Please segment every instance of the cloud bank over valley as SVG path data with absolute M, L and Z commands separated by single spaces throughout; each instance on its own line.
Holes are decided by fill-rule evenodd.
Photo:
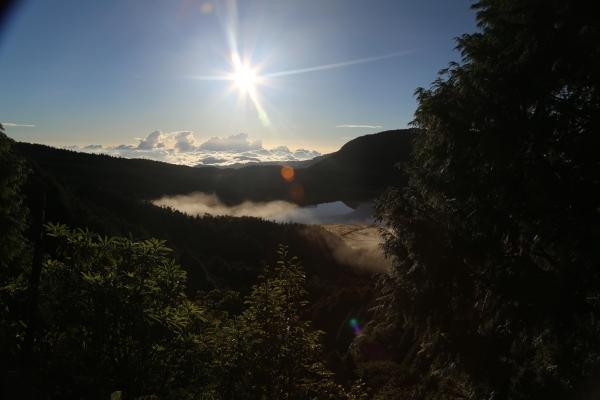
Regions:
M 154 205 L 170 207 L 191 215 L 197 215 L 202 216 L 207 213 L 216 216 L 228 215 L 237 217 L 248 216 L 262 218 L 266 219 L 297 209 L 297 205 L 286 201 L 254 202 L 249 201 L 233 206 L 227 206 L 214 194 L 208 194 L 200 192 L 196 192 L 187 195 L 167 196 L 153 201 Z
M 292 162 L 309 160 L 322 155 L 320 152 L 301 148 L 292 150 L 283 144 L 272 149 L 265 149 L 261 139 L 250 140 L 247 133 L 241 133 L 226 137 L 214 136 L 198 144 L 191 131 L 181 131 L 166 133 L 157 130 L 149 134 L 144 138 L 137 138 L 137 145 L 127 144 L 106 147 L 101 144 L 90 144 L 82 147 L 78 146 L 61 146 L 63 148 L 90 153 L 101 154 L 131 158 L 143 158 L 191 166 L 228 166 L 234 164 L 241 164 L 261 162 Z

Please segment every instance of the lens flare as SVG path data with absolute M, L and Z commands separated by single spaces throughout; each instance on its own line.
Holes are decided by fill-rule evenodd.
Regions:
M 304 197 L 305 191 L 304 193 L 304 188 L 301 184 L 297 183 L 293 183 L 289 189 L 289 191 L 290 197 L 294 200 L 298 202 L 302 200 Z
M 213 5 L 209 2 L 206 2 L 201 5 L 201 12 L 205 14 L 207 14 L 211 13 L 213 9 Z
M 354 329 L 356 334 L 358 335 L 362 332 L 361 331 L 358 325 L 358 321 L 355 319 L 351 319 L 350 322 L 351 325 Z
M 281 170 L 281 174 L 286 181 L 290 182 L 294 180 L 295 175 L 294 170 L 292 167 L 288 166 L 283 166 Z

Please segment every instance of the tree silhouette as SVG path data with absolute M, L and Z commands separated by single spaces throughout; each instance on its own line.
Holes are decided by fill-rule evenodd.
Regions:
M 27 168 L 23 159 L 14 149 L 15 145 L 13 140 L 7 137 L 3 127 L 0 123 L 0 227 L 0 235 L 0 269 L 5 270 L 23 250 L 25 245 L 22 235 L 27 226 L 27 211 L 23 204 L 24 199 L 21 193 L 21 187 L 25 181 L 27 173 Z
M 403 164 L 410 181 L 406 189 L 391 189 L 378 203 L 379 214 L 394 230 L 386 234 L 385 251 L 394 258 L 394 268 L 384 279 L 391 310 L 406 320 L 405 326 L 417 332 L 420 351 L 416 363 L 437 382 L 457 396 L 516 398 L 524 397 L 565 398 L 598 374 L 596 327 L 600 311 L 597 301 L 600 284 L 598 277 L 600 218 L 598 211 L 600 160 L 597 153 L 600 143 L 600 25 L 590 14 L 591 1 L 484 0 L 475 3 L 479 32 L 456 39 L 463 61 L 451 64 L 429 88 L 416 90 L 419 105 L 412 124 L 420 131 L 414 143 L 414 161 Z M 433 386 L 426 389 L 439 394 L 444 390 Z

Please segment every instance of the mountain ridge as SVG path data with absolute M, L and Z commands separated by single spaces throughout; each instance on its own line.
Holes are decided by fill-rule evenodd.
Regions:
M 226 205 L 235 205 L 247 200 L 256 201 L 287 200 L 302 205 L 342 200 L 351 201 L 375 197 L 391 184 L 395 184 L 402 180 L 402 175 L 394 165 L 399 162 L 407 161 L 410 156 L 413 131 L 408 129 L 387 131 L 359 137 L 348 142 L 338 151 L 321 157 L 314 163 L 304 168 L 296 168 L 294 180 L 290 183 L 281 177 L 281 165 L 250 165 L 239 169 L 208 167 L 199 168 L 143 159 L 129 159 L 113 156 L 84 153 L 37 144 L 17 142 L 17 149 L 32 163 L 55 178 L 78 191 L 95 190 L 95 187 L 118 192 L 122 195 L 142 200 L 152 200 L 167 195 L 185 194 L 197 191 L 217 194 Z M 292 191 L 301 185 L 304 195 L 299 199 Z

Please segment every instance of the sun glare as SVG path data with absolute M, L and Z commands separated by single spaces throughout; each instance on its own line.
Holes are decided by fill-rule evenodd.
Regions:
M 257 78 L 254 72 L 249 67 L 240 66 L 234 74 L 233 79 L 237 87 L 244 91 L 248 91 L 253 90 L 254 86 L 257 81 Z
M 237 51 L 232 51 L 231 55 L 234 71 L 229 77 L 233 82 L 233 86 L 238 88 L 240 92 L 239 99 L 246 99 L 246 92 L 252 101 L 258 114 L 258 116 L 264 127 L 271 125 L 267 114 L 260 104 L 258 91 L 254 89 L 256 84 L 262 83 L 262 79 L 260 82 L 255 70 L 249 67 L 250 64 L 246 64 L 242 62 Z

